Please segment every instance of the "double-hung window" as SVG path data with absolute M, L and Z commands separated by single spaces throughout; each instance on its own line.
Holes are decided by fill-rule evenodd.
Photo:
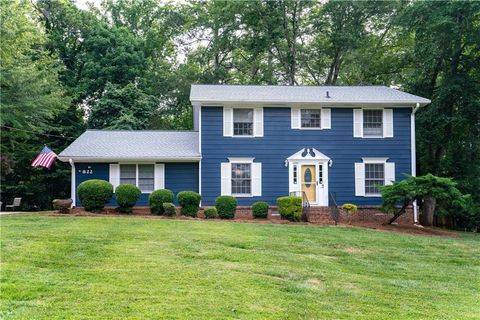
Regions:
M 363 112 L 363 135 L 372 137 L 383 137 L 383 109 L 364 109 Z
M 155 188 L 155 169 L 154 164 L 120 164 L 120 184 L 132 184 L 136 186 L 143 192 L 152 192 Z
M 376 195 L 380 193 L 379 186 L 383 186 L 385 183 L 385 165 L 382 163 L 365 163 L 365 195 Z
M 233 111 L 233 136 L 253 136 L 253 131 L 254 123 L 253 116 L 254 110 L 252 109 L 235 108 Z
M 301 128 L 321 128 L 321 109 L 301 109 Z
M 251 193 L 252 178 L 251 171 L 251 163 L 231 163 L 231 185 L 232 191 L 230 192 L 234 195 L 250 195 Z

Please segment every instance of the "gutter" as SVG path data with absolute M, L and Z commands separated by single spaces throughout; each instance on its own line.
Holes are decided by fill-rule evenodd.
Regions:
M 412 108 L 411 119 L 411 175 L 415 177 L 416 175 L 416 153 L 415 120 L 415 115 L 418 110 L 420 107 L 420 103 L 416 103 L 416 106 Z M 417 201 L 416 200 L 413 202 L 414 224 L 415 226 L 419 226 L 418 211 Z
M 67 161 L 70 163 L 71 167 L 71 194 L 72 204 L 71 206 L 72 208 L 76 206 L 76 175 L 75 164 L 72 158 Z

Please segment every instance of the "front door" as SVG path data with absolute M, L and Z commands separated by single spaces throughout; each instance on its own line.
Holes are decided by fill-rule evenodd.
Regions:
M 317 182 L 316 165 L 301 165 L 302 170 L 301 171 L 302 191 L 305 192 L 307 198 L 310 203 L 317 203 Z

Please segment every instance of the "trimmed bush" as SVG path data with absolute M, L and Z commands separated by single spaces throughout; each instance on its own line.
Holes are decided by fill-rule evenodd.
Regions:
M 357 210 L 358 209 L 356 205 L 348 203 L 342 205 L 342 209 L 346 211 L 347 214 L 356 214 Z
M 165 216 L 175 216 L 176 214 L 176 208 L 174 204 L 170 202 L 165 202 L 167 203 L 163 203 L 163 211 Z
M 277 199 L 279 213 L 283 219 L 286 219 L 290 221 L 300 221 L 302 214 L 303 210 L 302 205 L 302 197 L 292 196 L 287 196 L 285 197 L 281 197 Z
M 265 202 L 256 202 L 252 205 L 252 209 L 253 217 L 256 218 L 267 218 L 268 214 L 269 205 Z
M 97 179 L 93 179 L 82 182 L 77 189 L 78 196 L 80 200 L 82 205 L 86 211 L 96 212 L 100 212 L 104 208 L 105 204 L 111 200 L 113 193 L 113 186 L 108 182 L 104 180 Z
M 198 212 L 199 206 L 201 200 L 201 196 L 197 192 L 189 191 L 182 191 L 177 194 L 177 200 L 179 204 L 181 207 L 181 211 L 182 215 L 194 217 L 196 217 Z
M 204 214 L 206 219 L 211 219 L 218 218 L 218 216 L 217 209 L 214 207 L 209 207 L 204 210 Z
M 174 195 L 172 191 L 167 189 L 160 189 L 152 192 L 149 197 L 149 204 L 152 215 L 153 214 L 161 215 L 164 214 L 164 209 L 163 204 L 166 203 L 173 203 L 174 197 Z
M 237 205 L 238 204 L 237 199 L 231 196 L 220 196 L 216 198 L 215 202 L 215 206 L 217 210 L 218 214 L 219 217 L 223 219 L 233 219 L 234 217 Z
M 134 185 L 130 184 L 122 184 L 117 186 L 115 190 L 115 197 L 117 202 L 119 206 L 118 211 L 124 213 L 131 213 L 133 207 L 141 196 L 141 190 Z

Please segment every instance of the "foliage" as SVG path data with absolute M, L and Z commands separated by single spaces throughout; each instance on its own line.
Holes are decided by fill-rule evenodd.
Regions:
M 196 217 L 198 212 L 199 206 L 201 200 L 201 196 L 197 192 L 189 191 L 182 191 L 177 194 L 177 200 L 179 204 L 181 207 L 181 214 L 187 216 Z
M 218 213 L 216 208 L 214 207 L 209 207 L 204 209 L 204 214 L 206 219 L 213 219 L 218 218 Z
M 174 200 L 174 195 L 172 191 L 167 189 L 160 189 L 152 192 L 149 196 L 149 203 L 150 209 L 152 214 L 156 214 L 160 215 L 164 214 L 164 209 L 163 204 L 166 203 L 172 203 Z
M 356 214 L 357 210 L 358 209 L 356 205 L 348 203 L 346 203 L 342 205 L 342 209 L 346 211 L 349 214 Z
M 235 215 L 237 204 L 238 204 L 237 199 L 232 196 L 220 196 L 216 198 L 215 202 L 215 206 L 217 210 L 218 214 L 218 216 L 222 219 L 233 219 Z
M 108 182 L 104 180 L 97 179 L 93 179 L 82 182 L 78 187 L 77 191 L 81 204 L 85 209 L 86 211 L 99 212 L 104 208 L 105 204 L 111 200 L 113 193 L 113 186 Z
M 166 202 L 164 203 L 163 204 L 163 214 L 166 216 L 175 216 L 176 214 L 176 208 L 174 204 L 170 202 Z
M 115 197 L 117 202 L 119 206 L 118 211 L 124 213 L 132 213 L 132 209 L 135 205 L 141 195 L 141 190 L 137 186 L 130 184 L 121 184 L 115 188 Z
M 277 200 L 278 210 L 281 217 L 290 221 L 300 221 L 302 216 L 303 211 L 302 202 L 302 198 L 297 196 L 288 196 L 284 197 L 279 197 Z
M 417 177 L 409 176 L 404 180 L 396 182 L 388 186 L 383 186 L 380 188 L 382 195 L 383 201 L 381 209 L 385 212 L 394 214 L 393 218 L 388 222 L 391 223 L 396 220 L 399 216 L 405 212 L 406 208 L 412 204 L 414 200 L 423 201 L 424 224 L 428 225 L 432 225 L 434 214 L 442 215 L 457 210 L 468 210 L 466 205 L 467 197 L 463 195 L 456 187 L 456 183 L 450 178 L 437 177 L 431 174 Z M 400 204 L 400 208 L 396 207 Z
M 130 83 L 123 87 L 107 83 L 101 97 L 93 103 L 88 124 L 91 128 L 102 129 L 115 129 L 138 130 L 148 128 L 150 119 L 152 118 L 154 110 L 157 108 L 158 103 L 157 99 L 144 93 L 136 86 Z
M 269 205 L 265 202 L 255 202 L 252 206 L 252 213 L 254 218 L 267 218 L 268 214 Z

